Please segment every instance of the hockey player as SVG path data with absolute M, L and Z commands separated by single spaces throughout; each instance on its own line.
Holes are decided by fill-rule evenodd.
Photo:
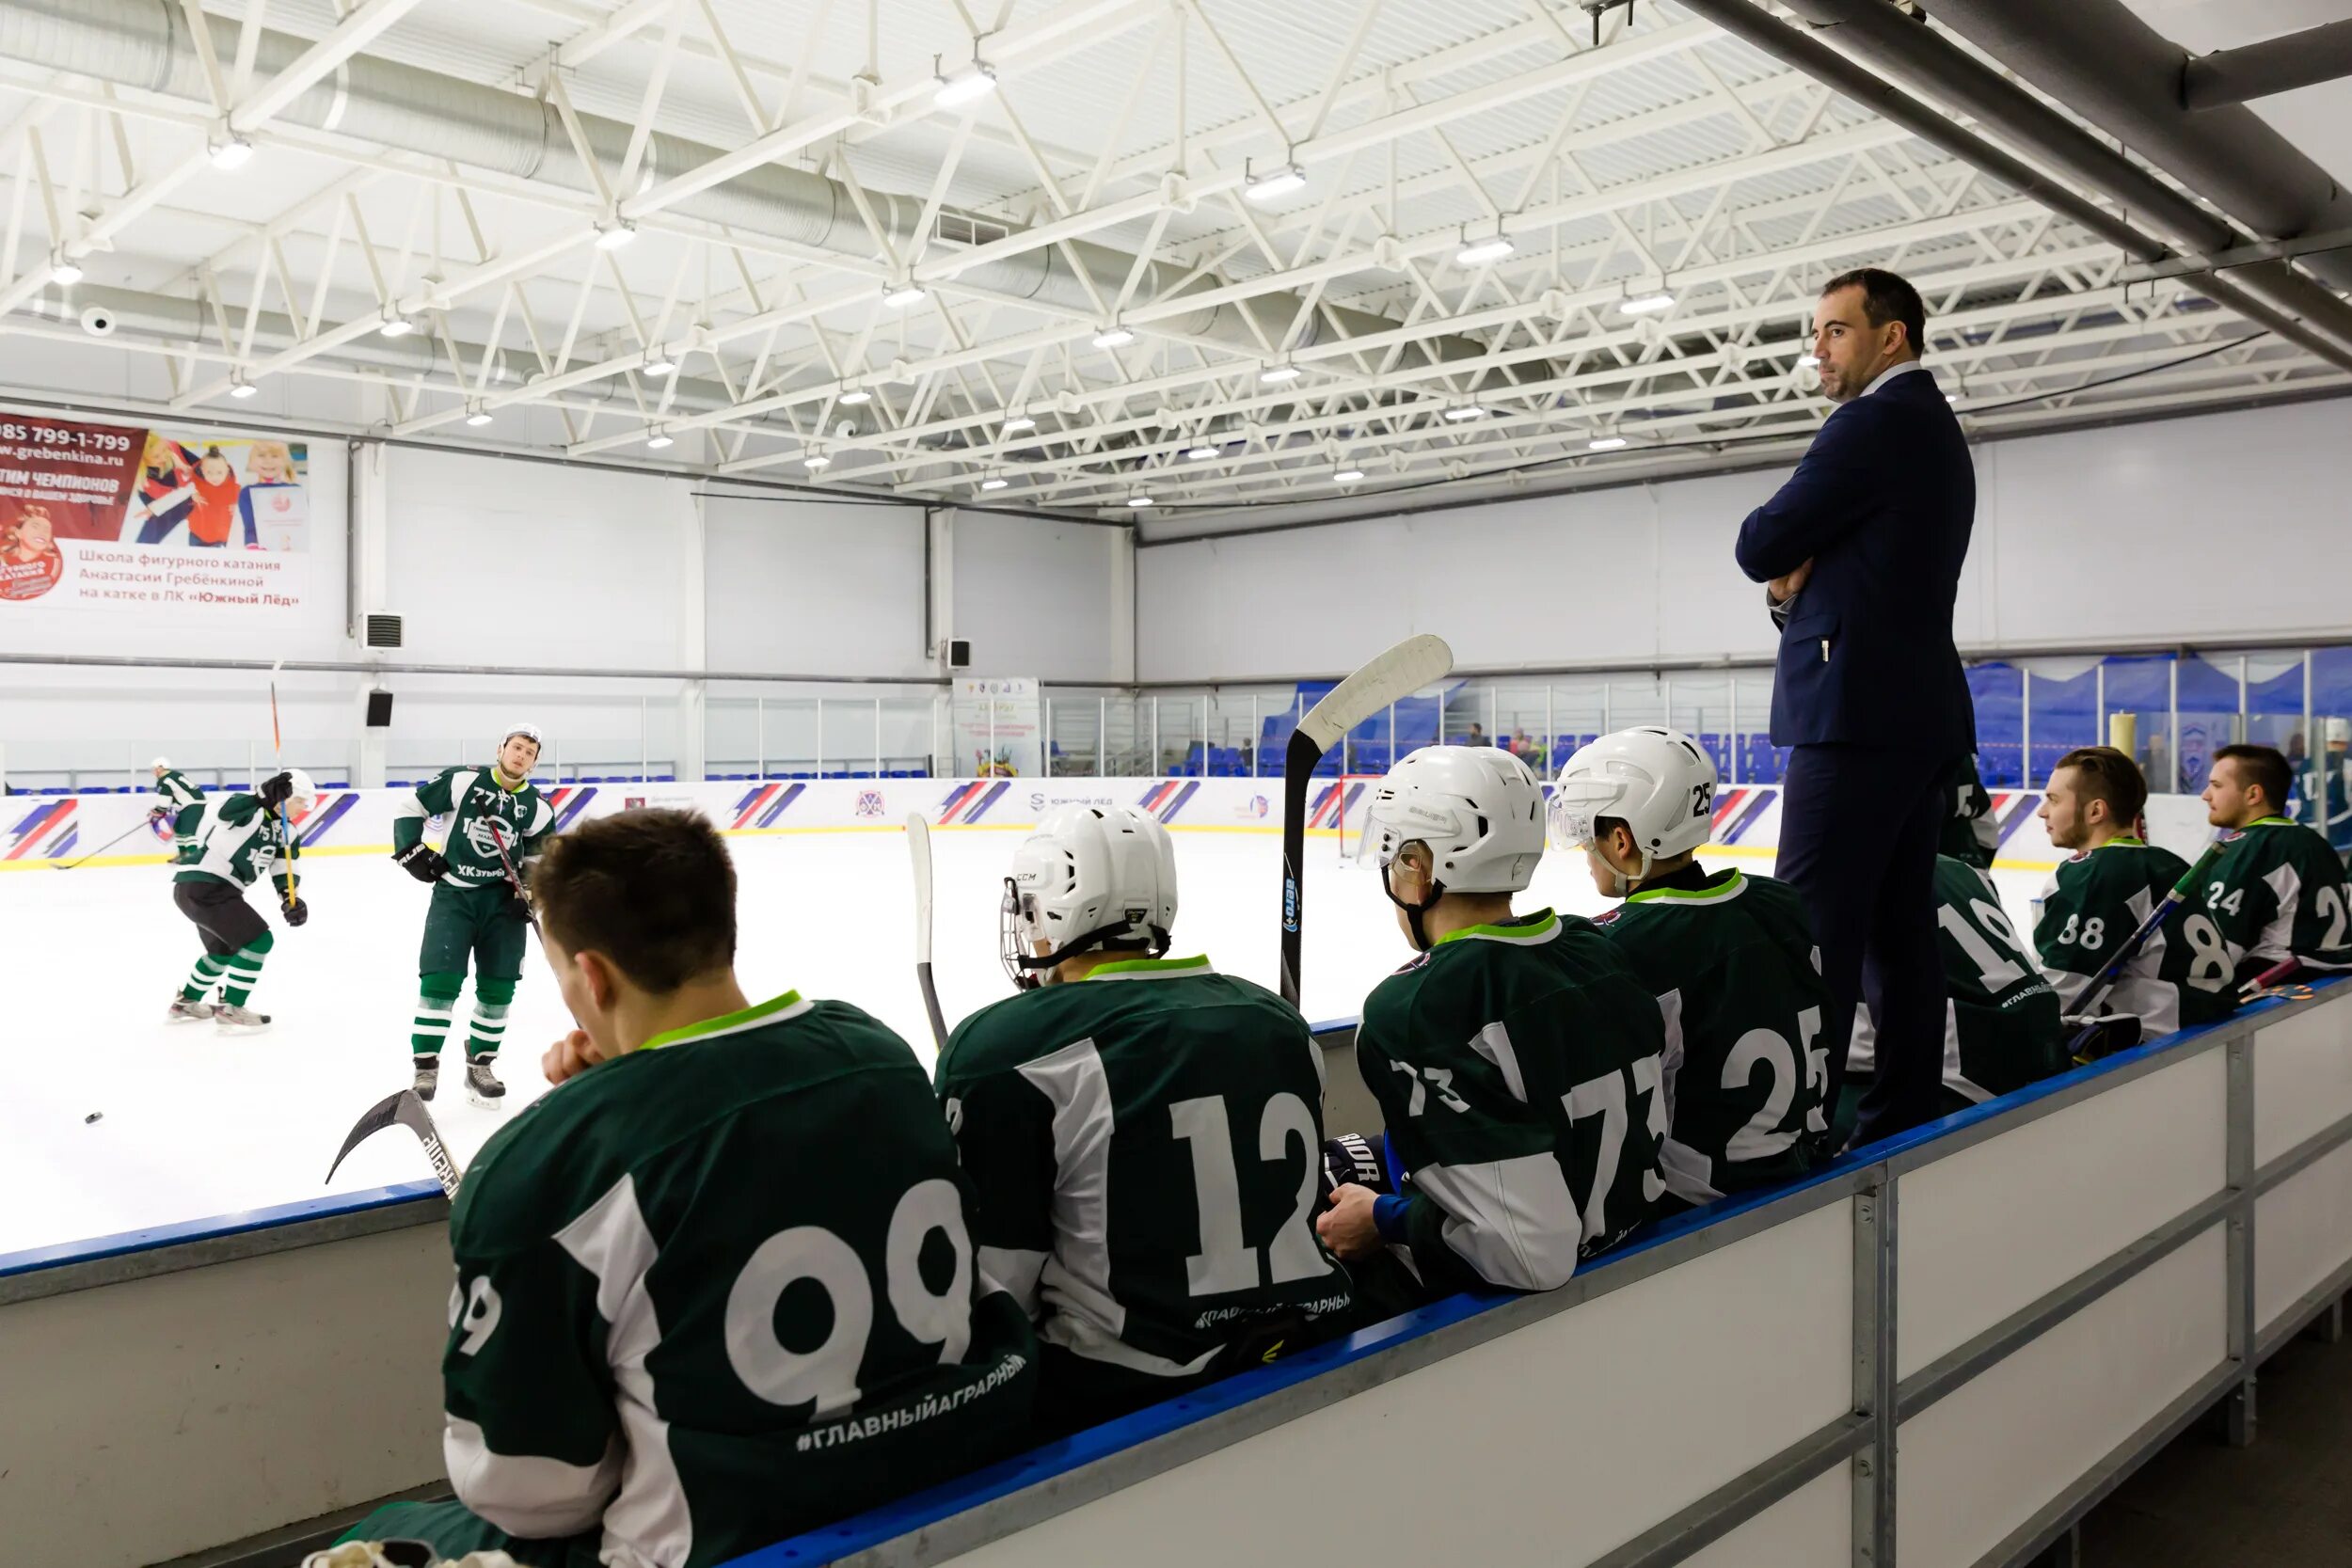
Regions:
M 1991 870 L 1999 842 L 1998 826 L 1991 816 L 1992 799 L 1983 784 L 1977 756 L 1972 753 L 1955 759 L 1947 781 L 1952 793 L 1953 808 L 1940 832 L 1939 852 L 1985 870 Z
M 2034 939 L 2043 973 L 2058 992 L 2062 1011 L 2072 1017 L 2092 981 L 2188 869 L 2178 855 L 2148 844 L 2133 831 L 2148 799 L 2145 783 L 2133 758 L 2113 747 L 2088 747 L 2070 752 L 2054 767 L 2039 814 L 2055 847 L 2074 853 L 2055 872 L 2037 901 Z M 2225 1017 L 2233 1007 L 2232 966 L 2211 915 L 2185 904 L 2153 933 L 2121 974 L 2101 1010 L 2137 1018 L 2141 1038 L 2152 1038 Z
M 1308 1202 L 1322 1166 L 1322 1055 L 1301 1016 L 1261 986 L 1216 973 L 1206 957 L 1166 958 L 1177 910 L 1176 863 L 1168 829 L 1136 808 L 1070 805 L 1053 810 L 1015 852 L 1002 911 L 1002 958 L 1020 993 L 983 1009 L 959 1025 L 939 1057 L 936 1085 L 976 1194 L 976 1238 L 982 1270 L 1009 1288 L 1037 1323 L 1041 1345 L 1039 1426 L 1057 1435 L 1168 1398 L 1337 1330 L 1351 1302 L 1347 1276 L 1318 1243 Z
M 2312 799 L 2322 802 L 2328 840 L 2341 857 L 2352 852 L 2352 719 L 2331 717 L 2325 720 L 2323 755 L 2313 770 L 2321 775 L 2311 791 Z
M 175 906 L 199 929 L 205 950 L 166 1014 L 169 1022 L 213 1021 L 224 1030 L 251 1031 L 265 1027 L 271 1019 L 246 1006 L 275 939 L 265 920 L 245 901 L 245 891 L 267 875 L 275 881 L 286 925 L 300 927 L 309 918 L 309 907 L 296 894 L 292 868 L 300 849 L 282 831 L 281 810 L 307 811 L 315 801 L 317 789 L 304 771 L 292 768 L 264 780 L 254 794 L 227 794 L 183 807 L 175 829 L 183 845 L 172 888 Z
M 444 769 L 413 792 L 395 812 L 393 859 L 418 879 L 434 885 L 419 955 L 420 992 L 413 1018 L 411 1048 L 415 1092 L 429 1101 L 437 1088 L 439 1054 L 450 1031 L 470 959 L 474 967 L 475 1003 L 466 1052 L 468 1097 L 478 1108 L 498 1109 L 506 1090 L 492 1069 L 523 963 L 527 917 L 524 876 L 553 823 L 553 812 L 528 779 L 541 749 L 540 730 L 526 722 L 510 725 L 491 768 L 456 767 Z M 422 841 L 427 818 L 446 815 L 449 828 L 438 852 Z
M 171 768 L 167 758 L 160 755 L 152 759 L 151 769 L 154 780 L 154 793 L 161 799 L 150 813 L 151 824 L 176 820 L 184 808 L 201 803 L 202 794 L 180 772 Z M 175 832 L 175 852 L 183 855 L 189 847 L 188 841 Z
M 2203 794 L 2211 826 L 2239 831 L 2214 868 L 2202 903 L 2217 927 L 2238 983 L 2244 983 L 2291 957 L 2312 972 L 2352 969 L 2352 898 L 2348 898 L 2343 865 L 2324 836 L 2280 815 L 2292 780 L 2283 755 L 2267 746 L 2234 744 L 2218 749 Z
M 1942 1081 L 1942 1114 L 1951 1114 L 2072 1068 L 2058 993 L 2042 974 L 2035 951 L 2021 940 L 2002 907 L 1997 888 L 1986 871 L 1948 856 L 1938 855 L 1934 870 L 1941 956 L 1947 987 L 1945 1050 Z M 1843 1137 L 1850 1128 L 1874 1069 L 1875 1028 L 1866 1003 L 1858 1013 L 1849 1053 L 1847 1078 L 1833 1122 L 1833 1137 Z
M 425 1540 L 446 1557 L 501 1548 L 526 1568 L 704 1568 L 993 1461 L 1025 1442 L 1037 1346 L 1019 1307 L 978 1260 L 952 1141 L 918 1062 L 905 1041 L 852 1005 L 785 994 L 753 1005 L 735 975 L 736 881 L 724 843 L 693 812 L 632 810 L 591 822 L 551 843 L 532 884 L 547 958 L 578 1028 L 547 1053 L 554 1090 L 495 1133 L 468 1168 L 449 1223 L 455 1275 L 444 1362 L 445 1462 L 456 1502 L 379 1509 L 353 1535 Z
M 1318 1228 L 1342 1259 L 1368 1259 L 1394 1246 L 1427 1296 L 1486 1286 L 1525 1291 L 1557 1288 L 1581 1261 L 1621 1241 L 1647 1217 L 1664 1190 L 1658 1156 L 1669 1128 L 1661 1062 L 1663 1033 L 1656 1002 L 1608 939 L 1588 921 L 1546 911 L 1516 915 L 1511 895 L 1528 887 L 1546 842 L 1540 786 L 1524 763 L 1502 749 L 1438 746 L 1411 752 L 1383 778 L 1369 804 L 1364 843 L 1416 957 L 1367 997 L 1355 1050 L 1365 1083 L 1384 1114 L 1389 1192 L 1359 1181 L 1338 1184 Z
M 1826 1133 L 1827 1049 L 1819 1043 L 1831 1003 L 1806 910 L 1788 884 L 1731 868 L 1709 875 L 1695 859 L 1710 833 L 1717 768 L 1687 736 L 1645 725 L 1601 737 L 1575 753 L 1564 767 L 1550 800 L 1554 845 L 1581 847 L 1598 891 L 1626 902 L 1596 920 L 1655 998 L 1664 1025 L 1663 1082 L 1670 1131 L 1660 1159 L 1669 1194 L 1677 1208 L 1794 1178 L 1807 1169 L 1810 1138 Z

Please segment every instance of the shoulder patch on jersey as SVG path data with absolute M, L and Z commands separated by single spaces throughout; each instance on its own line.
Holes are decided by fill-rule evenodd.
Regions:
M 1391 977 L 1405 975 L 1427 966 L 1434 955 L 1430 952 L 1422 952 L 1416 954 L 1410 958 L 1391 971 Z
M 1625 906 L 1621 905 L 1603 912 L 1588 917 L 1591 924 L 1597 927 L 1606 927 L 1616 923 L 1624 913 Z

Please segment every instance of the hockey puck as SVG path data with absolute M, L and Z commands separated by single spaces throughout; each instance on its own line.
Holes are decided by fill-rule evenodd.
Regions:
M 103 1112 L 93 1112 L 85 1117 L 85 1125 L 93 1124 L 102 1119 Z

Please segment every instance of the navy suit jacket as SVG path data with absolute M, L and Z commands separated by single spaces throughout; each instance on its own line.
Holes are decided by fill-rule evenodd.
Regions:
M 1810 578 L 1790 605 L 1779 646 L 1770 736 L 1779 746 L 1844 742 L 1961 754 L 1976 750 L 1973 707 L 1951 633 L 1953 610 L 1976 507 L 1973 465 L 1960 424 L 1930 372 L 1910 371 L 1834 410 L 1795 471 L 1773 497 L 1743 520 L 1736 548 L 1737 562 L 1750 578 L 1764 583 L 1813 560 Z

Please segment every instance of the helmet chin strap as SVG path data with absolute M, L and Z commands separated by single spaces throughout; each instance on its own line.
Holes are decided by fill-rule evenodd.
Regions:
M 1405 911 L 1411 942 L 1417 952 L 1429 952 L 1433 944 L 1425 928 L 1425 913 L 1445 895 L 1444 883 L 1431 879 L 1426 898 L 1419 905 L 1407 904 L 1396 896 L 1390 883 L 1390 867 L 1384 865 L 1381 869 L 1381 879 L 1384 893 L 1394 905 Z
M 1073 940 L 1062 947 L 1043 955 L 1023 954 L 1016 957 L 1021 973 L 1014 977 L 1017 989 L 1029 990 L 1052 982 L 1047 978 L 1066 959 L 1095 948 L 1109 948 L 1113 938 L 1122 936 L 1132 929 L 1131 923 L 1122 918 Z M 1126 945 L 1137 948 L 1145 957 L 1155 958 L 1166 955 L 1172 942 L 1172 933 L 1164 927 L 1149 927 L 1150 940 L 1138 945 L 1129 942 Z

